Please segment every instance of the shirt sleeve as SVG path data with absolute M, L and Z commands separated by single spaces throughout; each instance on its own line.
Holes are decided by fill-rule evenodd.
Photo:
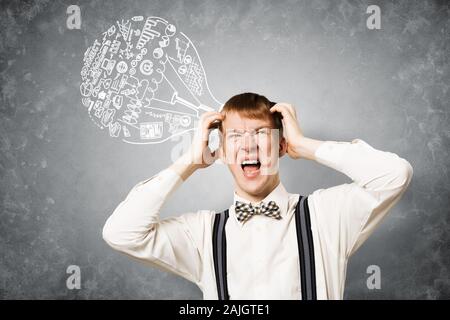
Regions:
M 314 191 L 312 198 L 318 228 L 324 241 L 331 250 L 341 256 L 347 258 L 357 250 L 370 235 L 392 207 L 397 203 L 407 188 L 412 178 L 413 170 L 409 162 L 393 153 L 377 150 L 361 139 L 356 139 L 351 142 L 326 141 L 317 149 L 315 154 L 317 161 L 348 176 L 354 182 Z
M 161 208 L 171 193 L 175 191 L 183 181 L 179 175 L 170 169 L 165 169 L 156 175 L 135 185 L 124 200 L 118 205 L 104 225 L 102 235 L 107 244 L 114 249 L 145 263 L 162 270 L 172 272 L 197 284 L 200 280 L 202 253 L 199 238 L 195 236 L 202 227 L 204 219 L 204 212 L 186 213 L 176 217 L 172 217 L 160 220 L 159 213 Z

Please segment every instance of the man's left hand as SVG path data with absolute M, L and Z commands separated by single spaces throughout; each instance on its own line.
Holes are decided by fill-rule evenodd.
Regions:
M 269 110 L 272 112 L 280 112 L 282 116 L 283 129 L 285 138 L 287 143 L 287 152 L 290 157 L 294 159 L 299 159 L 301 156 L 299 151 L 300 149 L 301 142 L 304 138 L 304 136 L 297 119 L 296 111 L 294 106 L 288 103 L 277 103 Z

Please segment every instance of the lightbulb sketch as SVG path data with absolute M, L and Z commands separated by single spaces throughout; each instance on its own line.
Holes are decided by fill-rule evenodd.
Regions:
M 196 48 L 188 37 L 163 18 L 136 16 L 130 19 L 118 21 L 105 32 L 100 40 L 96 40 L 85 52 L 81 72 L 82 82 L 80 86 L 82 104 L 86 107 L 90 118 L 99 128 L 108 130 L 111 137 L 119 138 L 128 143 L 137 144 L 150 144 L 161 143 L 175 136 L 194 130 L 201 114 L 207 111 L 218 110 L 222 105 L 211 93 L 208 85 L 205 71 Z

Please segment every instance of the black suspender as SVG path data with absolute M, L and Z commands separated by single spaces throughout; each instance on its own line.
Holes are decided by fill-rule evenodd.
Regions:
M 213 249 L 214 265 L 216 278 L 216 282 L 218 290 L 218 294 L 219 300 L 229 300 L 227 280 L 226 273 L 227 275 L 226 244 L 226 239 L 225 228 L 226 222 L 229 216 L 228 209 L 223 212 L 216 214 L 214 222 L 213 231 Z
M 300 266 L 300 273 L 302 300 L 317 300 L 316 287 L 315 265 L 314 256 L 314 249 L 309 210 L 307 197 L 300 196 L 296 207 L 295 214 L 296 230 L 299 256 Z M 213 247 L 213 254 L 215 273 L 219 300 L 229 300 L 227 280 L 226 247 L 226 240 L 225 227 L 229 214 L 228 209 L 223 212 L 215 214 L 212 239 Z
M 315 263 L 314 258 L 314 250 L 308 203 L 308 198 L 300 196 L 299 200 L 296 207 L 295 214 L 296 230 L 300 264 L 301 291 L 302 295 L 302 300 L 317 300 L 316 289 Z

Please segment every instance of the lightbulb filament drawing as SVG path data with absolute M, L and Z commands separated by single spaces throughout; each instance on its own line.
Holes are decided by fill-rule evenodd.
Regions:
M 81 73 L 82 82 L 80 88 L 82 103 L 86 108 L 91 119 L 99 128 L 108 130 L 110 136 L 121 139 L 125 142 L 135 144 L 152 144 L 161 143 L 173 137 L 195 129 L 196 120 L 206 111 L 219 110 L 222 105 L 211 92 L 208 85 L 205 71 L 196 48 L 189 38 L 166 20 L 159 17 L 150 17 L 136 16 L 130 19 L 118 21 L 102 34 L 102 38 L 96 41 L 85 51 Z

